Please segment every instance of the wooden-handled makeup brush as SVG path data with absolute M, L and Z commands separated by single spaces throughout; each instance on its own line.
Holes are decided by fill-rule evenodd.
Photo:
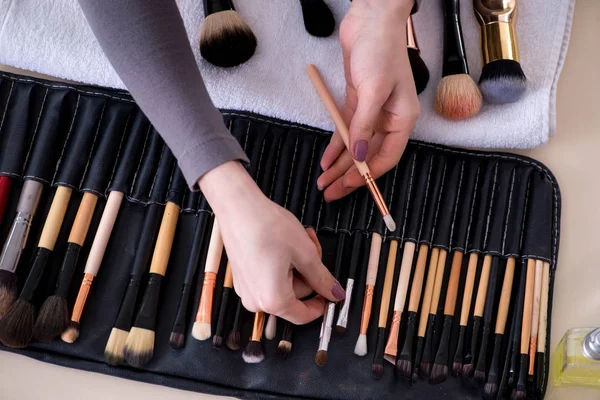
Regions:
M 541 399 L 541 394 L 545 389 L 546 385 L 545 366 L 545 353 L 546 345 L 547 323 L 549 292 L 550 276 L 550 266 L 548 262 L 544 262 L 543 266 L 542 289 L 540 311 L 537 346 L 536 365 L 535 390 Z
M 417 93 L 418 94 L 422 93 L 426 88 L 430 78 L 430 74 L 428 69 L 420 54 L 420 51 L 416 37 L 413 21 L 410 15 L 407 21 L 407 47 L 409 59 Z
M 510 339 L 509 347 L 510 353 L 510 358 L 507 383 L 509 388 L 514 388 L 515 385 L 518 378 L 518 365 L 520 357 L 520 341 L 522 328 L 523 316 L 527 278 L 528 273 L 527 268 L 528 260 L 524 260 L 521 266 L 519 276 L 519 285 L 513 313 L 513 322 L 514 330 L 512 329 L 513 333 Z
M 182 348 L 185 342 L 186 324 L 188 312 L 190 296 L 193 286 L 197 268 L 200 258 L 205 240 L 206 233 L 208 230 L 206 225 L 210 222 L 210 216 L 203 212 L 198 218 L 195 229 L 191 248 L 187 263 L 185 275 L 174 323 L 170 337 L 170 343 L 171 347 L 177 349 Z
M 372 367 L 372 374 L 378 380 L 383 374 L 384 349 L 385 341 L 385 334 L 391 298 L 391 294 L 394 277 L 398 246 L 398 240 L 391 240 L 389 250 L 381 299 L 379 314 L 376 347 Z
M 538 334 L 541 300 L 543 273 L 543 261 L 539 260 L 536 260 L 535 269 L 534 292 L 532 310 L 531 329 L 531 333 L 529 355 L 529 364 L 528 379 L 532 381 L 533 379 L 535 364 L 535 359 L 537 351 L 537 338 Z
M 198 309 L 195 321 L 193 325 L 192 335 L 195 339 L 200 341 L 209 339 L 212 331 L 211 326 L 213 299 L 217 276 L 220 266 L 223 249 L 223 242 L 218 224 L 217 218 L 215 216 L 213 224 L 204 272 L 204 276 L 201 297 L 199 301 Z
M 241 64 L 249 60 L 254 54 L 257 44 L 257 39 L 251 29 L 235 9 L 231 0 L 203 0 L 204 12 L 205 19 L 201 28 L 200 41 L 200 53 L 203 58 L 214 65 L 221 67 L 233 67 Z
M 363 238 L 362 233 L 358 232 L 354 234 L 351 256 L 346 286 L 345 290 L 346 296 L 339 311 L 338 318 L 336 325 L 336 331 L 339 333 L 344 333 L 346 329 L 348 321 L 348 317 L 351 303 L 356 274 L 358 266 L 361 261 L 362 247 Z
M 373 232 L 372 235 L 366 278 L 365 291 L 361 316 L 360 332 L 354 351 L 355 355 L 363 356 L 367 354 L 367 333 L 371 315 L 374 294 L 381 251 L 382 239 L 381 235 L 377 232 Z
M 35 308 L 31 301 L 39 284 L 49 258 L 54 249 L 72 192 L 70 188 L 59 186 L 56 191 L 40 237 L 31 268 L 24 286 L 18 298 L 0 321 L 0 341 L 8 347 L 17 348 L 22 348 L 27 346 L 33 338 L 33 333 L 35 313 Z
M 287 359 L 291 353 L 292 347 L 292 341 L 294 329 L 294 325 L 288 321 L 284 321 L 283 324 L 281 336 L 280 341 L 278 345 L 277 352 L 282 359 Z
M 400 324 L 408 292 L 408 287 L 412 270 L 412 265 L 416 247 L 416 243 L 410 241 L 406 241 L 404 246 L 397 289 L 395 295 L 392 323 L 384 353 L 384 359 L 394 365 L 396 364 L 396 358 L 398 350 L 398 341 L 400 330 Z
M 64 256 L 57 283 L 54 295 L 47 298 L 40 309 L 34 327 L 33 335 L 36 340 L 44 342 L 51 341 L 63 333 L 69 324 L 69 314 L 67 298 L 73 274 L 78 262 L 79 254 L 84 244 L 90 225 L 98 199 L 98 196 L 87 191 L 83 196 L 70 233 L 67 243 L 67 248 Z
M 169 201 L 166 205 L 151 262 L 150 273 L 142 302 L 134 323 L 127 337 L 123 351 L 125 359 L 131 366 L 143 366 L 152 359 L 155 342 L 156 318 L 159 304 L 160 290 L 161 283 L 166 273 L 179 215 L 179 208 L 177 204 Z
M 469 378 L 473 377 L 475 367 L 477 360 L 478 340 L 480 333 L 483 316 L 484 312 L 492 262 L 492 256 L 486 255 L 484 258 L 477 291 L 473 316 L 472 321 L 472 332 L 471 339 L 470 356 L 465 361 L 462 372 L 464 376 Z
M 464 253 L 460 250 L 455 250 L 453 256 L 450 274 L 444 308 L 444 324 L 440 343 L 430 377 L 430 383 L 437 384 L 446 380 L 448 373 L 448 365 L 450 338 L 454 317 L 460 277 Z
M 252 335 L 248 344 L 242 355 L 243 360 L 247 363 L 252 364 L 261 363 L 264 359 L 264 352 L 262 346 L 262 339 L 264 327 L 265 319 L 265 312 L 256 312 L 253 326 Z
M 4 215 L 9 196 L 12 185 L 12 179 L 7 176 L 0 176 L 0 223 L 1 223 Z
M 512 394 L 512 399 L 517 400 L 526 400 L 526 384 L 528 371 L 529 351 L 529 346 L 531 334 L 531 325 L 534 295 L 536 260 L 532 259 L 527 259 L 527 273 L 522 322 L 520 344 L 520 358 L 519 375 L 516 387 Z
M 241 321 L 243 309 L 244 309 L 240 298 L 238 298 L 234 320 L 232 328 L 227 337 L 226 345 L 230 350 L 235 351 L 239 350 L 241 348 L 240 344 L 241 336 L 241 327 L 242 323 Z
M 213 348 L 220 348 L 222 344 L 224 335 L 226 315 L 229 298 L 232 294 L 233 290 L 233 276 L 230 263 L 228 262 L 226 267 L 226 271 L 223 285 L 223 289 L 221 301 L 217 322 L 215 334 L 213 337 Z
M 480 111 L 482 104 L 482 96 L 478 86 L 469 75 L 468 64 L 464 44 L 460 19 L 460 0 L 443 0 L 445 23 L 443 62 L 442 78 L 438 85 L 435 96 L 434 107 L 437 113 L 450 120 L 461 120 L 473 117 Z
M 479 82 L 479 86 L 486 102 L 494 104 L 502 104 L 514 102 L 520 99 L 526 91 L 526 77 L 521 66 L 515 27 L 517 0 L 504 0 L 500 2 L 495 2 L 484 0 L 474 0 L 474 11 L 482 31 L 481 37 L 483 60 L 483 67 Z
M 501 353 L 512 292 L 515 267 L 516 261 L 514 257 L 509 257 L 506 264 L 504 278 L 502 286 L 500 299 L 496 321 L 495 330 L 494 349 L 486 384 L 484 387 L 484 398 L 489 399 L 495 399 L 498 391 L 498 386 L 500 375 L 500 365 Z
M 404 344 L 396 363 L 396 371 L 399 376 L 408 380 L 412 380 L 412 363 L 414 336 L 417 320 L 417 315 L 419 308 L 422 292 L 429 248 L 427 244 L 422 244 L 419 246 L 418 255 L 412 285 L 410 291 L 410 295 L 407 318 L 406 332 Z
M 308 65 L 306 69 L 309 76 L 317 92 L 334 123 L 347 149 L 349 149 L 349 131 L 339 110 L 317 68 L 313 65 Z M 363 162 L 353 159 L 358 171 L 365 180 L 367 187 L 373 198 L 375 203 L 383 217 L 387 229 L 393 233 L 396 229 L 396 224 L 388 209 L 384 199 L 374 179 L 366 162 Z
M 310 35 L 318 37 L 327 37 L 331 35 L 335 28 L 335 19 L 330 9 L 324 1 L 325 0 L 300 0 L 303 16 L 304 23 L 306 30 Z
M 18 291 L 16 271 L 18 266 L 21 254 L 25 246 L 29 232 L 32 220 L 36 212 L 43 189 L 43 184 L 33 180 L 26 180 L 23 185 L 17 206 L 14 218 L 8 233 L 0 255 L 0 321 L 12 306 L 17 296 Z

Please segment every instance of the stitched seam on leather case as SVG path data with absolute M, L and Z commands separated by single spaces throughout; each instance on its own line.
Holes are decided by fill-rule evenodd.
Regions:
M 292 161 L 291 169 L 289 174 L 289 178 L 287 186 L 286 194 L 283 207 L 286 208 L 288 200 L 294 172 L 295 163 L 297 151 L 298 149 L 299 135 L 297 135 L 294 150 Z
M 56 166 L 55 171 L 51 180 L 53 182 L 55 182 L 56 176 L 60 167 L 66 148 L 68 146 L 71 135 L 77 115 L 79 107 L 80 99 L 80 95 L 78 95 L 75 109 L 73 117 L 63 146 Z M 0 127 L 1 130 L 1 124 Z M 8 107 L 8 102 L 7 105 Z
M 471 228 L 472 224 L 475 207 L 477 196 L 478 191 L 479 179 L 481 171 L 481 166 L 478 164 L 477 168 L 472 201 L 471 203 L 471 207 L 469 215 L 469 221 L 467 227 L 467 233 L 465 238 L 465 242 L 463 251 L 466 251 L 467 246 L 469 241 Z
M 284 140 L 282 137 L 279 141 L 276 155 L 275 160 L 274 170 L 272 173 L 272 180 L 268 195 L 271 200 L 273 199 L 275 182 L 276 180 L 279 165 L 280 153 L 281 148 Z M 257 176 L 259 176 L 258 173 Z
M 152 195 L 156 180 L 161 171 L 161 162 L 165 153 L 168 151 L 167 148 L 166 143 L 163 142 L 162 148 L 161 150 L 161 154 L 157 163 L 157 169 L 150 188 L 148 192 L 147 191 L 147 196 L 149 199 Z
M 493 180 L 491 199 L 490 200 L 490 204 L 488 208 L 488 213 L 486 221 L 486 226 L 483 246 L 484 250 L 487 246 L 487 242 L 490 224 L 491 218 L 491 214 L 494 207 L 495 192 L 497 181 L 498 165 L 500 164 L 496 163 L 495 168 L 495 170 Z
M 410 205 L 410 201 L 412 196 L 412 190 L 415 170 L 417 157 L 416 158 L 416 154 L 413 159 L 410 178 L 409 179 L 409 183 L 408 194 L 405 206 L 403 222 L 402 235 L 402 240 L 404 240 L 404 238 L 406 231 L 406 225 L 408 217 L 408 213 Z
M 311 176 L 316 150 L 316 146 L 318 138 L 315 136 L 312 149 L 311 158 L 309 165 L 307 184 L 310 183 Z M 301 216 L 300 221 L 304 221 L 305 212 L 306 204 L 307 204 L 308 190 L 305 190 L 305 193 L 302 208 Z
M 453 243 L 454 229 L 460 199 L 460 195 L 463 182 L 463 177 L 465 164 L 464 159 L 461 164 L 461 168 L 458 187 L 457 189 L 453 214 L 452 220 L 450 228 L 449 243 L 449 247 Z
M 27 152 L 22 171 L 22 176 L 23 174 L 24 176 L 27 165 L 31 151 L 32 151 L 36 136 L 38 131 L 40 121 L 44 110 L 44 106 L 46 101 L 49 89 L 46 89 L 46 91 L 40 108 L 40 112 L 37 119 L 36 125 L 33 136 L 31 140 L 30 146 Z M 39 180 L 42 181 L 48 184 L 50 183 L 43 179 Z
M 127 119 L 121 136 L 121 140 L 117 151 L 117 155 L 114 164 L 108 184 L 105 190 L 104 196 L 106 197 L 110 188 L 116 172 L 117 167 L 120 163 L 120 159 L 122 147 L 124 142 L 125 142 L 125 138 L 129 123 L 131 118 L 131 114 L 129 114 Z M 89 190 L 93 190 L 90 188 L 85 188 L 82 190 Z
M 506 215 L 504 228 L 502 244 L 502 253 L 504 253 L 508 227 L 508 222 L 511 213 L 512 197 L 514 189 L 514 186 L 516 171 L 514 168 L 512 172 L 511 185 L 507 207 L 507 215 Z M 526 215 L 526 210 L 524 212 Z
M 104 103 L 101 113 L 96 131 L 94 135 L 94 136 L 91 147 L 86 164 L 79 186 L 80 188 L 83 184 L 84 180 L 87 173 L 92 156 L 94 153 L 96 142 L 102 123 L 106 107 L 106 103 Z
M 5 108 L 3 112 L 2 119 L 0 122 L 0 132 L 1 132 L 5 119 L 12 95 L 14 84 L 14 82 L 11 82 L 11 85 L 8 96 L 7 97 Z
M 418 238 L 420 239 L 421 238 L 425 215 L 425 209 L 427 204 L 429 193 L 430 183 L 433 166 L 433 157 L 431 157 L 430 161 L 428 174 L 424 198 L 421 213 L 421 219 L 418 234 Z M 414 241 L 418 242 L 418 239 Z
M 151 128 L 152 130 L 152 126 L 150 123 L 148 127 L 143 145 L 142 151 L 138 164 L 137 168 L 132 181 L 131 186 L 129 190 L 128 197 L 129 198 L 134 189 L 136 181 L 137 181 L 138 174 L 144 159 L 145 154 L 147 147 L 148 137 L 149 139 Z
M 435 236 L 435 232 L 437 225 L 437 221 L 439 208 L 441 203 L 441 199 L 443 194 L 445 182 L 445 178 L 447 169 L 447 161 L 444 165 L 444 168 L 442 174 L 442 182 L 440 188 L 440 190 L 437 201 L 435 215 L 434 215 L 432 231 L 431 236 L 431 241 L 425 241 L 430 244 L 430 248 L 431 247 L 433 240 Z M 436 247 L 445 248 L 447 248 L 441 245 L 440 246 L 436 246 Z

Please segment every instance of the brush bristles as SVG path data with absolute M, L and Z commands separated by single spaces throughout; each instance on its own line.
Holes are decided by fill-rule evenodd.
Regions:
M 51 341 L 60 335 L 68 327 L 69 321 L 68 305 L 66 299 L 59 296 L 54 295 L 47 298 L 40 309 L 34 327 L 33 335 L 35 339 L 41 342 L 47 342 Z
M 67 343 L 71 344 L 78 340 L 80 333 L 80 325 L 79 323 L 74 321 L 70 321 L 68 326 L 66 330 L 61 334 L 61 340 Z
M 412 71 L 416 89 L 417 94 L 422 93 L 426 88 L 430 78 L 430 74 L 427 66 L 420 55 L 419 50 L 412 48 L 408 48 L 408 55 Z
M 387 228 L 390 232 L 394 232 L 396 230 L 397 226 L 393 218 L 390 214 L 386 214 L 388 215 L 383 216 L 384 222 Z
M 248 61 L 254 53 L 257 45 L 257 40 L 251 29 L 235 10 L 226 10 L 207 16 L 202 26 L 200 42 L 200 52 L 203 58 L 215 65 L 222 67 L 233 67 Z
M 142 366 L 148 363 L 152 359 L 154 347 L 155 336 L 155 332 L 152 330 L 141 328 L 133 327 L 127 337 L 123 351 L 124 356 L 127 363 L 133 366 Z
M 17 280 L 16 274 L 5 270 L 0 270 L 0 320 L 6 315 L 15 301 L 17 297 L 18 293 L 18 289 Z
M 218 349 L 222 346 L 223 342 L 223 337 L 216 335 L 212 337 L 214 338 L 213 339 L 212 342 L 213 348 Z
M 512 60 L 496 60 L 484 66 L 480 77 L 479 86 L 486 102 L 493 104 L 502 104 L 511 103 L 519 100 L 525 93 L 527 86 L 527 82 L 526 77 L 519 62 Z
M 275 338 L 277 329 L 277 317 L 271 314 L 268 319 L 267 322 L 264 333 L 265 339 L 269 340 L 273 340 Z
M 302 9 L 305 28 L 309 34 L 318 37 L 327 37 L 331 35 L 335 29 L 335 20 L 333 15 L 326 3 L 322 0 L 301 0 Z
M 473 377 L 474 367 L 475 366 L 471 363 L 463 365 L 462 375 L 469 378 Z
M 346 327 L 338 325 L 336 325 L 336 332 L 340 334 L 344 334 L 346 330 Z
M 372 365 L 372 374 L 375 379 L 380 379 L 383 375 L 383 370 L 384 368 L 382 364 L 375 363 L 373 364 Z
M 129 333 L 130 332 L 116 328 L 112 328 L 111 332 L 105 348 L 104 353 L 105 361 L 110 365 L 117 365 L 121 364 L 124 360 L 124 349 Z
M 323 366 L 327 363 L 328 359 L 328 355 L 327 351 L 323 350 L 318 350 L 316 355 L 315 358 L 315 362 L 318 366 L 322 367 Z
M 396 366 L 396 371 L 397 375 L 407 380 L 411 380 L 412 378 L 412 364 L 411 360 L 408 360 L 398 359 Z
M 388 354 L 384 354 L 384 360 L 388 362 L 393 365 L 397 364 L 396 363 L 396 357 L 392 355 Z
M 478 86 L 468 74 L 458 74 L 443 77 L 438 85 L 435 96 L 435 102 L 434 106 L 437 113 L 450 120 L 462 120 L 470 118 L 474 116 L 480 111 L 482 104 L 482 96 Z
M 487 400 L 492 400 L 496 398 L 498 390 L 498 385 L 495 383 L 487 383 L 484 385 L 484 389 L 483 398 Z
M 513 392 L 511 398 L 513 400 L 526 400 L 526 392 L 523 390 L 516 390 L 514 391 Z
M 423 379 L 427 379 L 430 377 L 431 369 L 431 364 L 426 362 L 421 362 L 419 370 L 419 376 Z
M 33 335 L 35 309 L 33 305 L 21 299 L 17 299 L 0 323 L 0 341 L 5 345 L 12 348 L 24 348 L 31 342 Z
M 193 324 L 192 335 L 196 340 L 203 341 L 209 339 L 211 335 L 211 323 L 196 322 Z
M 359 356 L 365 356 L 367 353 L 367 336 L 364 334 L 360 334 L 358 338 L 357 342 L 355 346 L 354 353 Z
M 180 333 L 172 332 L 171 333 L 170 338 L 169 343 L 170 341 L 170 346 L 175 349 L 180 349 L 183 347 L 185 340 L 185 335 Z
M 241 347 L 240 345 L 241 335 L 239 331 L 231 331 L 228 335 L 226 342 L 226 345 L 230 350 L 235 351 L 239 350 Z
M 261 341 L 250 341 L 247 346 L 242 355 L 243 360 L 247 363 L 254 364 L 262 362 L 265 358 L 263 349 Z
M 452 375 L 456 377 L 462 375 L 463 369 L 463 364 L 459 362 L 454 362 L 453 364 Z
M 485 382 L 486 375 L 485 372 L 486 371 L 476 370 L 474 374 L 474 379 L 477 383 L 482 384 Z
M 429 382 L 432 384 L 438 384 L 443 382 L 446 380 L 448 373 L 448 366 L 444 364 L 445 365 L 439 364 L 434 364 L 431 371 Z
M 280 357 L 285 360 L 289 357 L 292 349 L 292 343 L 288 341 L 284 340 L 281 340 L 278 345 L 277 352 Z

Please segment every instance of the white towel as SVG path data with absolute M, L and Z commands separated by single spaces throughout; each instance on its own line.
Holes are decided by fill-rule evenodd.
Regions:
M 258 39 L 257 52 L 249 62 L 233 69 L 220 69 L 209 64 L 199 56 L 199 32 L 203 17 L 202 2 L 198 0 L 177 0 L 195 54 L 212 98 L 217 107 L 249 111 L 330 130 L 334 127 L 305 73 L 305 65 L 312 62 L 320 68 L 336 99 L 342 102 L 344 83 L 341 52 L 336 32 L 328 39 L 310 37 L 304 29 L 301 9 L 298 0 L 235 0 L 236 8 L 253 29 Z M 422 113 L 411 137 L 429 142 L 470 147 L 507 148 L 530 148 L 544 143 L 555 133 L 555 107 L 556 87 L 568 44 L 575 0 L 520 0 L 517 29 L 522 65 L 528 79 L 528 89 L 523 99 L 513 104 L 498 106 L 484 106 L 480 114 L 468 121 L 450 122 L 436 115 L 432 108 L 433 96 L 441 74 L 442 34 L 442 9 L 439 1 L 424 1 L 414 20 L 423 57 L 431 72 L 431 80 L 425 92 L 420 95 Z M 101 50 L 85 20 L 76 0 L 43 1 L 37 0 L 5 0 L 0 3 L 0 63 L 62 78 L 121 89 L 125 88 Z M 479 27 L 473 15 L 471 0 L 463 0 L 461 6 L 462 22 L 471 74 L 477 82 L 481 69 L 481 56 Z M 327 0 L 339 25 L 349 5 L 349 0 Z

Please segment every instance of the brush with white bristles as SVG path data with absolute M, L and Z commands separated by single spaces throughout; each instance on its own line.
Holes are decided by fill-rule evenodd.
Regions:
M 254 324 L 251 338 L 247 346 L 242 355 L 243 359 L 246 363 L 252 364 L 261 363 L 264 359 L 264 351 L 261 343 L 263 334 L 265 319 L 265 312 L 256 312 L 255 315 Z
M 270 314 L 267 320 L 267 321 L 264 334 L 266 340 L 272 340 L 275 338 L 277 331 L 277 318 L 274 314 Z

